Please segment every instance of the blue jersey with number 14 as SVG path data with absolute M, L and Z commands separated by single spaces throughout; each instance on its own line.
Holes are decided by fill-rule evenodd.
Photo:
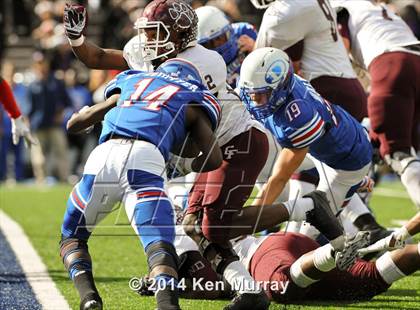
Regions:
M 356 120 L 340 107 L 329 103 L 318 94 L 306 80 L 294 75 L 292 90 L 287 102 L 283 105 L 271 116 L 263 120 L 265 126 L 272 132 L 283 147 L 290 148 L 300 148 L 309 147 L 309 153 L 315 158 L 333 168 L 350 171 L 359 170 L 372 161 L 372 149 L 365 129 Z
M 99 143 L 105 142 L 115 134 L 124 137 L 147 141 L 157 146 L 167 161 L 169 153 L 174 147 L 182 144 L 187 137 L 186 123 L 186 107 L 190 104 L 198 104 L 209 117 L 214 130 L 218 126 L 221 108 L 217 101 L 203 86 L 189 83 L 183 80 L 169 76 L 160 72 L 153 72 L 149 73 L 140 71 L 128 70 L 118 75 L 114 80 L 110 81 L 105 90 L 105 98 L 117 93 L 121 94 L 116 106 L 105 115 Z

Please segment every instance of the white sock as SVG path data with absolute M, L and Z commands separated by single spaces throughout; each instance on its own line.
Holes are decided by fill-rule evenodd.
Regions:
M 232 289 L 237 291 L 241 294 L 246 293 L 254 293 L 256 294 L 261 292 L 261 289 L 255 280 L 251 276 L 243 264 L 239 261 L 234 261 L 227 266 L 224 271 L 223 275 L 227 282 L 231 285 Z
M 305 288 L 314 283 L 319 281 L 320 280 L 313 279 L 303 273 L 301 266 L 302 257 L 301 256 L 298 260 L 293 263 L 290 269 L 290 275 L 293 282 L 294 283 L 298 286 L 302 288 Z
M 289 221 L 301 221 L 306 220 L 306 213 L 314 208 L 314 204 L 312 199 L 310 198 L 298 198 L 300 199 L 291 200 L 284 202 L 284 206 L 285 206 L 289 214 Z
M 345 209 L 344 207 L 343 212 L 341 212 L 339 216 L 339 220 L 341 223 L 344 229 L 345 233 L 348 237 L 352 237 L 356 235 L 359 230 L 357 228 L 349 218 L 345 212 L 346 207 Z
M 404 186 L 405 186 L 410 197 L 417 207 L 420 208 L 420 162 L 413 162 L 407 166 L 404 172 L 401 176 L 401 180 Z
M 390 252 L 387 252 L 384 254 L 376 260 L 375 264 L 378 271 L 381 276 L 386 283 L 391 284 L 396 281 L 406 276 L 396 265 L 392 259 L 391 254 Z
M 346 207 L 344 207 L 342 213 L 341 211 L 341 216 L 346 218 L 350 220 L 352 223 L 360 216 L 364 214 L 371 213 L 361 199 L 357 194 L 354 194 L 351 198 L 350 202 L 349 203 Z
M 333 256 L 332 255 L 333 248 L 330 243 L 316 249 L 313 254 L 314 256 L 313 260 L 315 267 L 319 270 L 323 272 L 327 272 L 335 268 L 336 266 L 335 260 Z

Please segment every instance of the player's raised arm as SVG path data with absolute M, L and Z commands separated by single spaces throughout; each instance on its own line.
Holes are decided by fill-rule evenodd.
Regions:
M 202 154 L 193 160 L 191 164 L 192 170 L 196 172 L 205 172 L 217 169 L 222 163 L 222 154 L 213 132 L 212 126 L 208 117 L 200 106 L 190 105 L 187 110 L 187 119 L 189 123 L 189 129 L 191 133 L 191 137 L 198 147 Z
M 90 42 L 88 42 L 83 34 L 87 26 L 87 13 L 86 8 L 80 5 L 72 4 L 66 4 L 64 11 L 64 23 L 65 31 L 73 51 L 80 61 L 84 63 L 88 68 L 95 69 L 107 69 L 124 70 L 129 69 L 129 67 L 123 56 L 123 51 L 111 49 L 103 49 Z

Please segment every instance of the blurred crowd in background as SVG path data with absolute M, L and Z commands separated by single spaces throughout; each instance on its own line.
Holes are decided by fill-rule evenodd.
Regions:
M 81 174 L 84 161 L 96 144 L 100 128 L 96 128 L 90 134 L 74 136 L 66 134 L 65 125 L 73 112 L 103 100 L 103 87 L 119 72 L 113 71 L 89 70 L 75 58 L 65 36 L 62 22 L 65 0 L 52 1 L 44 0 L 1 0 L 0 5 L 0 48 L 1 76 L 12 86 L 15 97 L 22 111 L 28 118 L 38 143 L 30 149 L 25 149 L 22 140 L 18 146 L 12 145 L 10 120 L 0 104 L 0 182 L 35 182 L 41 184 L 52 184 L 57 182 L 74 183 Z M 121 49 L 128 40 L 136 34 L 133 25 L 147 3 L 147 0 L 86 0 L 77 2 L 88 7 L 89 20 L 88 39 L 102 47 Z M 249 0 L 189 0 L 193 7 L 205 5 L 215 5 L 222 9 L 234 21 L 248 21 L 258 27 L 264 11 L 255 9 Z M 404 0 L 387 1 L 391 8 L 402 16 L 420 40 L 420 1 Z M 23 41 L 29 42 L 27 62 L 21 62 L 14 54 Z

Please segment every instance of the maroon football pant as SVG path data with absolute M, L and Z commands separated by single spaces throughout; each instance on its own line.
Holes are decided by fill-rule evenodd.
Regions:
M 300 288 L 292 282 L 290 275 L 290 267 L 301 256 L 319 247 L 318 243 L 306 236 L 301 234 L 286 232 L 288 233 L 281 232 L 274 235 L 270 235 L 260 246 L 254 255 L 250 263 L 250 272 L 256 281 L 268 281 L 272 282 L 281 281 L 285 283 L 289 280 L 289 285 L 284 295 L 279 291 L 271 290 L 272 287 L 281 287 L 281 285 L 273 286 L 269 286 L 266 292 L 269 297 L 279 303 L 286 303 L 296 301 L 321 299 L 328 300 L 366 300 L 387 290 L 389 286 L 381 277 L 374 264 L 375 263 L 358 260 L 351 268 L 346 271 L 342 271 L 334 270 L 328 273 L 324 278 L 317 282 L 306 288 Z
M 372 131 L 371 135 L 374 140 L 378 140 L 380 144 L 380 152 L 382 156 L 393 153 L 397 151 L 409 152 L 411 146 L 417 147 L 418 143 L 417 132 L 420 115 L 420 56 L 403 52 L 391 52 L 380 55 L 373 60 L 369 67 L 369 72 L 371 76 L 371 93 L 368 99 L 368 112 L 371 123 Z
M 224 243 L 228 241 L 229 231 L 235 225 L 241 223 L 232 223 L 232 216 L 238 213 L 251 194 L 257 178 L 265 163 L 268 155 L 268 139 L 264 133 L 252 127 L 251 129 L 233 138 L 221 148 L 223 155 L 223 164 L 216 170 L 198 175 L 189 195 L 187 214 L 202 212 L 202 230 L 204 235 L 209 241 L 217 243 Z
M 367 116 L 367 96 L 363 88 L 358 79 L 345 78 L 326 76 L 321 76 L 310 81 L 315 90 L 325 99 L 332 103 L 340 106 L 356 119 L 360 122 L 363 118 Z

